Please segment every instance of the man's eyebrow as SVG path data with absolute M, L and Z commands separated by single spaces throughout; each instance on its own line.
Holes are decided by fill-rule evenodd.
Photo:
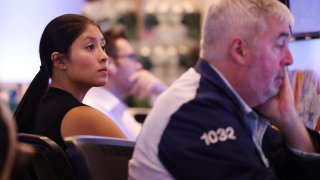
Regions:
M 275 41 L 282 40 L 289 39 L 290 35 L 289 33 L 285 32 L 282 33 L 281 32 L 275 40 L 277 40 Z
M 289 37 L 290 36 L 289 33 L 285 32 L 281 33 L 280 34 L 278 37 L 280 38 L 283 37 Z

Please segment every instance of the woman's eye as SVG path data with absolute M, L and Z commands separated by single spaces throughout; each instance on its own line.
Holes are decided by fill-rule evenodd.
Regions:
M 86 47 L 88 50 L 94 50 L 95 46 L 94 45 L 90 45 Z
M 104 45 L 101 47 L 105 52 L 106 50 L 106 45 Z

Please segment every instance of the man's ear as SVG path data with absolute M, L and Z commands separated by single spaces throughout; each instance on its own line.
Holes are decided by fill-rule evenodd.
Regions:
M 64 69 L 68 68 L 66 66 L 66 59 L 64 55 L 58 52 L 53 52 L 51 55 L 51 59 L 54 67 L 58 68 L 59 69 Z
M 248 49 L 247 44 L 242 38 L 234 38 L 231 42 L 230 48 L 231 54 L 234 60 L 240 64 L 245 64 L 247 63 L 246 60 L 247 57 L 246 57 Z

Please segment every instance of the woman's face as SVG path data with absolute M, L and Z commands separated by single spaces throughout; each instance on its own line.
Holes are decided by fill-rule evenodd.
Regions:
M 66 64 L 66 73 L 71 83 L 75 83 L 77 86 L 82 87 L 89 88 L 97 86 L 102 86 L 106 84 L 108 74 L 107 71 L 107 65 L 108 57 L 105 52 L 105 47 L 106 43 L 102 34 L 98 27 L 94 25 L 87 25 L 86 29 L 73 43 L 70 48 L 69 54 L 69 58 Z

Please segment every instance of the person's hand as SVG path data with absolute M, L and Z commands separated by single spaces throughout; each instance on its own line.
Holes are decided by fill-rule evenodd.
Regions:
M 280 88 L 279 92 L 276 96 L 271 98 L 263 104 L 255 108 L 259 113 L 270 119 L 271 123 L 277 127 L 280 131 L 288 144 L 292 147 L 300 150 L 306 152 L 315 152 L 315 149 L 310 137 L 302 121 L 299 117 L 298 113 L 295 108 L 293 91 L 291 87 L 289 82 L 288 73 L 286 73 L 283 84 Z
M 257 111 L 266 117 L 270 118 L 271 122 L 277 126 L 281 126 L 281 122 L 285 120 L 286 119 L 291 119 L 297 116 L 298 116 L 296 109 L 295 110 L 294 97 L 293 90 L 292 90 L 288 76 L 288 73 L 285 73 L 285 78 L 284 76 L 283 84 L 280 88 L 279 93 L 275 96 L 271 98 L 263 104 L 262 104 L 255 108 Z
M 129 81 L 133 83 L 131 90 L 130 89 L 130 94 L 140 99 L 152 96 L 153 95 L 157 96 L 161 93 L 167 88 L 165 84 L 158 78 L 152 74 L 152 73 L 146 70 L 140 70 L 130 76 Z

